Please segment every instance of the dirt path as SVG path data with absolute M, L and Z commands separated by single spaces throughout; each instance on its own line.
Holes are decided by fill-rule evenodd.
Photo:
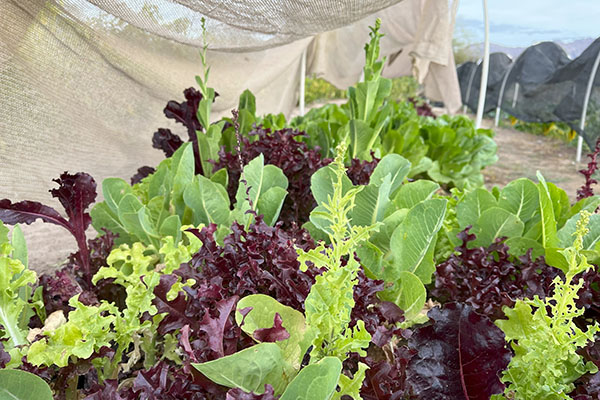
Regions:
M 483 171 L 486 183 L 486 187 L 490 188 L 496 185 L 501 187 L 513 180 L 521 177 L 525 177 L 537 182 L 536 171 L 540 171 L 547 181 L 551 182 L 564 189 L 573 201 L 576 197 L 576 190 L 584 184 L 584 176 L 577 171 L 585 167 L 583 163 L 576 165 L 575 161 L 576 155 L 576 148 L 556 138 L 534 135 L 507 128 L 493 128 L 496 135 L 494 139 L 498 146 L 498 162 L 488 167 Z M 482 125 L 487 128 L 493 127 L 493 120 L 485 120 Z M 585 155 L 582 160 L 586 163 L 588 159 Z

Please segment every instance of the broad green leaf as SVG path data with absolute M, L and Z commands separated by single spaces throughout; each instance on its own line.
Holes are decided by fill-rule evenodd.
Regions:
M 538 185 L 541 216 L 541 222 L 542 244 L 545 248 L 554 248 L 558 247 L 557 226 L 556 217 L 554 213 L 554 207 L 548 186 L 543 176 L 538 171 L 537 176 L 539 181 Z
M 493 243 L 496 239 L 505 236 L 509 238 L 514 237 L 518 237 L 523 234 L 524 226 L 523 222 L 513 214 L 506 210 L 498 207 L 492 207 L 483 212 L 479 218 L 472 232 L 477 236 L 476 240 L 472 242 L 473 246 L 488 246 Z
M 118 214 L 118 206 L 124 196 L 128 194 L 132 194 L 132 188 L 127 182 L 122 179 L 118 178 L 106 178 L 102 183 L 102 191 L 104 198 L 105 202 L 109 208 L 114 214 Z
M 126 230 L 128 232 L 133 235 L 146 244 L 158 244 L 158 233 L 152 223 L 148 209 L 132 194 L 125 195 L 119 204 L 119 219 Z
M 290 377 L 284 376 L 284 366 L 285 362 L 279 346 L 275 343 L 261 343 L 227 356 L 204 363 L 191 364 L 210 380 L 220 385 L 232 388 L 240 388 L 246 392 L 263 393 L 265 384 L 272 385 L 276 394 L 281 393 Z
M 195 165 L 193 148 L 189 142 L 180 147 L 172 156 L 171 171 L 173 181 L 172 185 L 172 203 L 175 207 L 175 212 L 181 217 L 183 217 L 185 207 L 185 203 L 183 198 L 184 192 L 188 185 L 192 184 L 195 176 Z
M 311 176 L 311 190 L 314 197 L 318 204 L 321 205 L 328 202 L 328 197 L 332 197 L 334 192 L 333 183 L 337 181 L 336 174 L 330 165 L 321 168 Z M 342 179 L 343 187 L 342 194 L 345 195 L 353 186 L 349 178 L 346 176 Z
M 386 176 L 390 174 L 391 180 L 391 187 L 390 194 L 393 195 L 399 187 L 400 188 L 411 167 L 410 162 L 403 157 L 397 154 L 388 154 L 381 159 L 371 175 L 369 184 L 380 185 Z
M 0 245 L 4 244 L 2 243 L 7 243 L 9 242 L 8 235 L 9 231 L 8 226 L 7 228 L 1 220 L 0 221 Z
M 406 217 L 409 211 L 409 208 L 401 208 L 385 218 L 380 226 L 377 232 L 372 233 L 371 237 L 369 240 L 372 244 L 376 246 L 382 251 L 386 253 L 390 250 L 390 240 L 394 231 Z
M 219 184 L 225 188 L 226 189 L 228 185 L 228 176 L 227 169 L 225 168 L 221 168 L 221 169 L 213 173 L 213 174 L 210 178 L 211 181 Z
M 214 223 L 218 225 L 225 225 L 229 223 L 230 214 L 229 203 L 229 197 L 224 187 L 219 184 L 212 181 L 201 175 L 196 175 L 192 184 L 188 185 L 183 196 L 186 206 L 192 210 L 194 225 L 204 224 L 207 225 Z
M 510 212 L 518 217 L 524 223 L 528 221 L 539 208 L 539 194 L 536 184 L 525 178 L 521 178 L 507 184 L 501 191 L 498 206 Z
M 493 195 L 483 188 L 479 188 L 465 195 L 463 199 L 457 206 L 457 218 L 460 228 L 463 229 L 469 225 L 474 226 L 478 221 L 483 212 L 489 208 L 497 206 L 497 202 Z
M 178 215 L 171 215 L 164 220 L 159 229 L 159 233 L 161 237 L 172 236 L 177 244 L 181 239 L 181 223 L 180 219 Z
M 440 160 L 435 160 L 427 170 L 427 175 L 434 181 L 442 183 L 448 183 L 452 182 L 452 176 L 447 175 L 443 173 L 442 168 L 440 165 Z M 459 189 L 460 187 L 462 185 L 459 185 Z
M 534 260 L 541 256 L 545 255 L 544 249 L 541 244 L 537 241 L 529 238 L 523 237 L 512 237 L 507 239 L 505 243 L 509 248 L 508 253 L 516 257 L 526 254 L 529 249 L 532 249 L 532 259 Z
M 584 210 L 590 211 L 593 214 L 598 207 L 600 207 L 600 196 L 595 195 L 595 196 L 584 198 L 580 200 L 571 207 L 567 215 L 568 218 L 570 218 Z
M 241 176 L 236 197 L 236 208 L 241 211 L 244 212 L 250 208 L 247 198 L 249 198 L 255 211 L 257 209 L 260 197 L 272 188 L 277 187 L 283 189 L 287 189 L 288 185 L 287 179 L 281 170 L 277 167 L 273 165 L 264 165 L 264 156 L 261 154 L 246 165 L 243 169 L 244 173 L 243 177 L 246 179 L 246 184 L 241 183 Z M 271 198 L 276 198 L 281 195 L 281 191 L 275 191 L 275 193 L 270 194 Z M 270 218 L 274 212 L 273 208 L 266 207 Z M 248 194 L 246 194 L 246 185 L 249 189 Z M 263 203 L 263 207 L 268 206 Z M 279 209 L 279 204 L 275 207 Z
M 595 249 L 600 250 L 600 214 L 591 214 L 587 228 L 589 231 L 583 238 L 583 250 L 593 250 Z M 580 215 L 575 215 L 569 219 L 561 229 L 557 232 L 558 242 L 558 248 L 565 248 L 571 246 L 575 238 L 574 234 L 576 230 L 576 222 L 580 219 Z
M 354 208 L 351 210 L 350 215 L 352 225 L 361 226 L 368 226 L 383 221 L 387 206 L 391 203 L 389 198 L 391 191 L 392 185 L 390 173 L 383 178 L 379 185 L 371 184 L 366 186 L 356 195 Z
M 278 313 L 282 320 L 282 325 L 290 335 L 288 339 L 276 342 L 281 349 L 284 358 L 294 369 L 299 370 L 301 365 L 302 359 L 312 341 L 312 336 L 308 333 L 304 315 L 300 312 L 282 304 L 268 295 L 256 294 L 245 297 L 237 303 L 237 311 L 235 315 L 236 321 L 243 331 L 251 337 L 253 337 L 254 331 L 258 329 L 273 328 L 275 314 Z M 245 317 L 238 311 L 249 307 L 253 308 Z
M 149 213 L 150 217 L 152 221 L 154 226 L 160 226 L 164 220 L 172 215 L 166 207 L 169 207 L 163 196 L 156 196 L 146 203 L 146 207 Z
M 434 271 L 433 256 L 437 234 L 442 225 L 446 211 L 446 199 L 431 199 L 418 204 L 409 211 L 405 219 L 395 230 L 391 239 L 391 249 L 394 260 L 393 266 L 387 268 L 384 272 L 385 280 L 392 283 L 399 279 L 401 271 L 408 271 L 414 273 L 425 284 L 431 282 L 431 275 Z
M 148 197 L 151 199 L 157 196 L 164 196 L 166 202 L 170 204 L 170 200 L 172 185 L 172 175 L 170 171 L 170 167 L 172 160 L 171 158 L 167 158 L 160 163 L 156 170 L 156 172 L 149 177 L 148 192 Z
M 383 300 L 392 302 L 404 311 L 404 315 L 407 321 L 416 317 L 421 311 L 426 300 L 427 296 L 426 290 L 421 280 L 414 274 L 408 271 L 401 271 L 397 280 L 392 287 L 378 293 L 378 297 Z
M 128 230 L 120 220 L 117 214 L 114 214 L 105 202 L 99 202 L 90 210 L 90 215 L 92 218 L 92 225 L 99 234 L 104 234 L 103 228 L 119 235 L 115 240 L 115 244 L 132 243 L 134 240 Z
M 219 158 L 218 152 L 220 148 L 221 134 L 225 121 L 221 121 L 221 122 L 210 125 L 205 133 L 198 131 L 196 132 L 198 149 L 204 176 L 211 177 L 214 166 L 210 160 L 218 160 Z
M 292 380 L 279 400 L 329 400 L 333 395 L 336 389 L 342 369 L 342 362 L 336 357 L 326 357 L 315 364 L 311 364 L 302 369 L 298 375 Z
M 568 196 L 566 192 L 562 189 L 558 187 L 553 183 L 547 182 L 548 189 L 554 210 L 554 214 L 556 219 L 557 229 L 561 228 L 567 220 L 570 208 L 570 201 Z
M 365 159 L 370 159 L 370 152 L 377 137 L 376 135 L 376 131 L 369 126 L 366 122 L 359 120 L 353 120 L 355 119 L 349 121 L 345 129 L 349 138 L 349 146 L 350 156 L 353 160 L 354 158 Z
M 20 370 L 4 369 L 0 371 L 0 399 L 5 400 L 52 400 L 53 396 L 52 392 L 48 384 L 41 378 L 31 373 Z
M 26 241 L 23 233 L 18 223 L 13 228 L 11 242 L 13 249 L 11 256 L 13 259 L 18 260 L 23 264 L 25 268 L 28 268 L 28 253 Z
M 259 198 L 257 204 L 257 213 L 264 216 L 264 220 L 266 224 L 273 226 L 277 220 L 287 195 L 287 190 L 281 187 L 275 186 L 263 193 Z
M 383 261 L 384 253 L 376 246 L 369 241 L 365 241 L 357 248 L 356 253 L 364 270 L 366 276 L 372 279 L 377 279 L 383 275 L 383 268 L 384 270 Z
M 419 181 L 410 182 L 401 186 L 399 190 L 393 199 L 394 204 L 399 208 L 405 208 L 409 209 L 421 202 L 431 198 L 435 192 L 439 189 L 439 185 L 437 183 L 427 180 L 417 180 Z
M 311 221 L 307 221 L 306 223 L 302 225 L 302 228 L 306 229 L 309 233 L 312 238 L 316 241 L 321 241 L 328 242 L 329 238 L 326 232 L 319 228 Z
M 256 100 L 254 94 L 250 90 L 246 89 L 242 93 L 239 98 L 238 106 L 238 110 L 246 110 L 253 115 L 256 113 Z

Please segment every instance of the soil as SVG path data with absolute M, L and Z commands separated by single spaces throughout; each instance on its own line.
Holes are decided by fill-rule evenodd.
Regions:
M 494 164 L 485 168 L 483 172 L 487 188 L 491 188 L 496 185 L 502 187 L 514 179 L 525 177 L 537 182 L 536 171 L 540 171 L 546 180 L 555 184 L 566 191 L 572 201 L 576 199 L 576 192 L 585 182 L 584 176 L 577 171 L 585 167 L 588 159 L 584 154 L 582 162 L 576 165 L 576 150 L 575 141 L 571 144 L 556 138 L 531 134 L 504 127 L 493 127 L 493 120 L 484 120 L 482 126 L 486 128 L 493 128 L 495 135 L 494 139 L 498 146 L 498 161 Z

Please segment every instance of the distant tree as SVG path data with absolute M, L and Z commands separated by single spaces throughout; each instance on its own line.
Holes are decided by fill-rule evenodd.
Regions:
M 474 47 L 474 34 L 464 26 L 458 25 L 455 28 L 452 43 L 454 56 L 456 65 L 459 65 L 467 61 L 476 61 L 478 58 L 478 54 Z

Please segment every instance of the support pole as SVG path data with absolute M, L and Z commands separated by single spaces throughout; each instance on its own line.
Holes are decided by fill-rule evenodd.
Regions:
M 512 108 L 514 109 L 517 103 L 519 90 L 520 86 L 518 82 L 515 85 L 515 90 L 513 95 L 513 99 L 511 105 Z
M 478 129 L 481 127 L 485 103 L 485 99 L 487 90 L 487 86 L 489 69 L 489 55 L 490 51 L 489 34 L 489 25 L 487 7 L 487 0 L 482 0 L 483 2 L 484 25 L 485 29 L 484 46 L 484 54 L 482 68 L 482 76 L 480 86 L 480 90 L 476 118 L 475 128 Z
M 480 58 L 473 68 L 470 74 L 467 90 L 465 98 L 465 102 L 463 112 L 465 115 L 467 112 L 467 103 L 469 102 L 470 98 L 470 94 L 474 77 L 475 74 L 478 67 L 482 60 Z
M 508 78 L 516 61 L 516 59 L 514 63 L 513 61 L 510 66 L 506 72 L 502 82 L 498 99 L 495 118 L 495 127 L 498 127 L 500 118 L 501 110 L 504 94 L 505 86 Z
M 305 47 L 302 53 L 301 59 L 300 74 L 299 100 L 299 115 L 302 116 L 305 114 L 305 99 L 306 63 L 306 53 L 307 51 Z
M 591 93 L 598 68 L 600 61 L 600 50 L 597 55 L 591 71 L 589 77 L 585 95 L 580 123 L 580 129 L 583 133 L 585 126 L 585 122 L 587 113 L 587 109 Z M 578 140 L 576 161 L 578 164 L 581 160 L 583 140 L 583 136 L 579 135 Z

